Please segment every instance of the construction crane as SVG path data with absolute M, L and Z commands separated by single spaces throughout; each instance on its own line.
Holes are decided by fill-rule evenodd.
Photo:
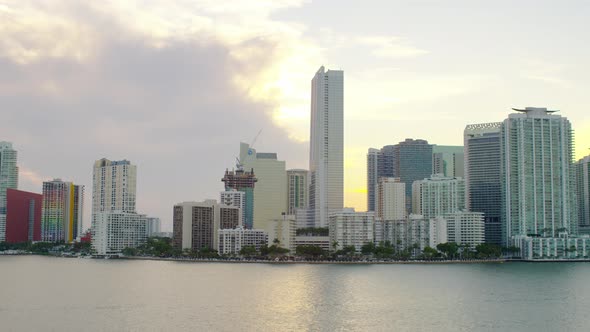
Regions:
M 253 152 L 253 147 L 261 133 L 263 129 L 261 128 L 252 141 L 249 145 L 248 155 L 249 154 L 250 156 Z M 236 168 L 239 170 L 243 170 L 243 165 L 239 157 L 236 157 Z

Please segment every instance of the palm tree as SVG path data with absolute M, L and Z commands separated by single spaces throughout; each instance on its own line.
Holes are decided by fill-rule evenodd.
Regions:
M 339 246 L 339 242 L 337 241 L 333 241 L 332 243 L 332 247 L 334 251 L 336 251 L 338 246 Z

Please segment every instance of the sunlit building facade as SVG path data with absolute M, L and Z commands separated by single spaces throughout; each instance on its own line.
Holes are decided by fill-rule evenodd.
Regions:
M 321 66 L 312 80 L 311 105 L 310 154 L 310 207 L 314 212 L 314 222 L 316 227 L 324 227 L 328 225 L 330 212 L 341 210 L 343 206 L 344 161 L 343 154 L 344 149 L 343 138 L 344 134 L 343 117 L 344 76 L 342 70 L 326 70 Z

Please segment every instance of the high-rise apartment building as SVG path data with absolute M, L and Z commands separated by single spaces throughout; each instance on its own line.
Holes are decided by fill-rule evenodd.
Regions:
M 287 171 L 287 215 L 295 215 L 297 209 L 306 209 L 308 206 L 309 196 L 308 171 L 301 169 L 291 169 Z
M 501 205 L 502 197 L 500 173 L 501 166 L 500 155 L 501 148 L 500 141 L 501 122 L 467 125 L 464 131 L 464 155 L 466 198 L 466 210 L 484 213 L 485 231 L 485 242 L 498 245 L 503 244 L 501 217 Z
M 80 185 L 76 185 L 71 182 L 65 182 L 60 179 L 55 179 L 51 181 L 43 182 L 43 196 L 41 226 L 41 240 L 47 242 L 58 242 L 62 241 L 70 243 L 82 235 L 83 227 L 83 214 L 84 186 Z
M 173 211 L 173 245 L 180 249 L 200 250 L 205 248 L 218 250 L 220 229 L 233 229 L 239 226 L 240 214 L 240 209 L 236 207 L 232 207 L 218 204 L 216 200 L 206 200 L 202 202 L 184 202 L 175 205 Z
M 406 215 L 406 192 L 405 190 L 406 184 L 401 182 L 399 178 L 381 177 L 378 182 L 376 194 L 376 218 L 383 220 L 398 220 L 405 219 Z
M 7 189 L 17 189 L 18 185 L 17 151 L 13 149 L 12 143 L 8 142 L 0 142 L 0 242 L 5 241 L 7 213 Z
M 137 173 L 136 166 L 125 160 L 117 161 L 113 161 L 103 158 L 95 162 L 93 172 L 93 193 L 92 220 L 94 221 L 95 215 L 101 212 L 116 211 L 130 213 L 136 213 L 136 179 Z
M 220 192 L 220 204 L 228 206 L 235 207 L 240 209 L 240 217 L 238 226 L 244 226 L 244 221 L 246 218 L 245 214 L 246 212 L 246 193 L 242 191 L 239 191 L 235 189 L 230 189 L 232 190 L 224 191 Z
M 463 146 L 453 146 L 433 145 L 433 174 L 442 174 L 449 177 L 464 177 L 464 150 Z
M 465 181 L 461 178 L 446 177 L 439 174 L 435 174 L 430 177 L 413 183 L 413 213 L 423 215 L 426 220 L 450 213 L 465 209 Z
M 6 242 L 11 243 L 20 243 L 30 241 L 41 241 L 41 219 L 42 195 L 13 189 L 7 189 L 7 203 L 6 226 Z
M 432 145 L 425 140 L 419 139 L 406 139 L 405 141 L 401 142 L 396 146 L 395 153 L 395 177 L 399 177 L 401 182 L 406 183 L 406 207 L 407 211 L 411 211 L 412 193 L 412 185 L 415 181 L 424 179 L 430 177 L 432 174 Z
M 378 182 L 380 175 L 379 170 L 379 166 L 381 162 L 382 156 L 381 151 L 377 149 L 370 148 L 367 154 L 367 211 L 376 211 L 376 193 Z
M 579 216 L 579 223 L 580 233 L 584 233 L 586 234 L 590 233 L 590 156 L 586 156 L 577 162 L 575 166 L 576 177 L 577 187 L 576 185 L 577 197 L 577 201 Z
M 287 211 L 287 178 L 285 161 L 278 160 L 276 153 L 262 153 L 258 152 L 245 143 L 240 143 L 240 161 L 245 169 L 253 169 L 256 174 L 257 181 L 254 190 L 253 228 L 262 229 L 270 233 L 272 220 L 279 218 Z
M 326 71 L 322 65 L 312 80 L 311 105 L 310 152 L 310 209 L 314 211 L 314 222 L 317 227 L 326 227 L 328 224 L 329 212 L 343 209 L 343 150 L 343 71 L 335 70 Z
M 575 175 L 573 165 L 573 132 L 569 120 L 545 108 L 528 107 L 524 109 L 513 109 L 519 113 L 510 114 L 508 118 L 504 120 L 501 131 L 501 151 L 502 209 L 505 243 L 510 244 L 517 237 L 537 236 L 557 237 L 564 233 L 577 234 L 579 221 L 577 212 L 575 196 Z
M 161 233 L 161 222 L 160 218 L 151 217 L 147 217 L 146 219 L 147 223 L 147 235 L 148 237 L 157 236 Z
M 238 169 L 234 171 L 230 171 L 226 170 L 223 180 L 225 187 L 225 194 L 221 193 L 221 203 L 232 206 L 239 206 L 237 204 L 242 207 L 242 222 L 245 228 L 250 229 L 253 227 L 254 210 L 254 191 L 255 185 L 258 180 L 255 176 L 253 168 L 249 171 L 244 171 L 243 166 L 238 164 Z M 236 192 L 242 192 L 244 196 L 234 193 Z
M 94 220 L 92 240 L 92 247 L 97 255 L 105 256 L 118 255 L 126 248 L 134 248 L 142 245 L 146 243 L 147 235 L 147 227 L 148 225 L 146 216 L 141 214 L 111 211 L 97 213 Z

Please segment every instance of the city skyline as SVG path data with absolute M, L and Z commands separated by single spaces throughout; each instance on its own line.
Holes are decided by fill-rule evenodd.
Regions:
M 0 28 L 6 36 L 0 44 L 0 70 L 5 74 L 0 80 L 1 140 L 12 142 L 19 153 L 20 189 L 40 193 L 42 182 L 56 178 L 91 186 L 90 164 L 101 157 L 130 160 L 138 165 L 138 211 L 162 218 L 163 229 L 171 230 L 170 205 L 189 198 L 197 200 L 216 198 L 223 185 L 218 181 L 226 167 L 232 169 L 238 141 L 249 142 L 262 127 L 256 150 L 276 152 L 288 168 L 308 168 L 309 92 L 311 75 L 321 65 L 347 72 L 344 103 L 345 153 L 345 206 L 366 210 L 366 152 L 369 147 L 396 144 L 406 138 L 424 139 L 436 145 L 462 145 L 465 125 L 502 121 L 513 107 L 537 106 L 560 110 L 573 124 L 577 146 L 576 160 L 588 154 L 590 118 L 587 114 L 588 46 L 575 42 L 583 39 L 589 7 L 582 1 L 559 7 L 547 2 L 522 2 L 505 11 L 506 2 L 493 7 L 458 1 L 455 8 L 426 8 L 418 4 L 384 3 L 359 9 L 347 2 L 337 5 L 343 15 L 318 15 L 335 3 L 248 3 L 208 7 L 195 5 L 154 3 L 144 6 L 109 4 L 100 9 L 91 4 L 72 5 L 60 1 L 50 8 L 12 1 L 0 5 Z M 359 10 L 358 16 L 371 17 L 371 22 L 356 30 L 343 19 Z M 551 25 L 533 25 L 519 18 L 530 15 L 533 21 L 551 21 Z M 503 27 L 492 30 L 487 25 L 503 22 Z M 481 24 L 464 29 L 475 17 Z M 207 163 L 199 163 L 195 156 L 207 156 Z M 137 17 L 136 23 L 125 22 L 129 15 Z M 89 227 L 89 207 L 86 211 L 85 227 Z M 85 206 L 90 207 L 90 195 L 86 195 Z M 113 24 L 103 32 L 104 21 Z

